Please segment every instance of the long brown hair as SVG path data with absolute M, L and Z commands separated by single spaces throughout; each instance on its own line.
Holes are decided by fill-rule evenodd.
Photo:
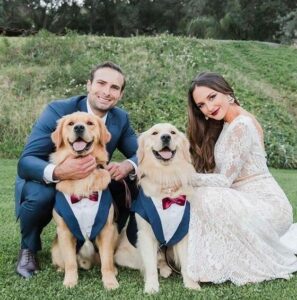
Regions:
M 188 92 L 188 122 L 187 133 L 190 143 L 190 149 L 195 169 L 199 172 L 211 172 L 214 170 L 215 166 L 214 150 L 215 144 L 223 128 L 224 120 L 219 120 L 210 119 L 206 120 L 204 115 L 194 102 L 193 93 L 195 87 L 202 86 L 210 88 L 218 92 L 231 96 L 236 104 L 240 105 L 234 94 L 233 90 L 226 80 L 221 75 L 210 72 L 204 72 L 197 75 L 196 77 L 192 82 Z

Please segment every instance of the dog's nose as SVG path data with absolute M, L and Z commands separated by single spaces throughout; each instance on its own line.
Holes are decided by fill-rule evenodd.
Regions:
M 79 124 L 77 125 L 75 125 L 74 128 L 74 132 L 78 134 L 82 134 L 84 132 L 85 128 L 83 125 Z
M 172 137 L 168 134 L 165 134 L 160 137 L 162 142 L 164 143 L 162 144 L 168 144 L 170 142 L 171 138 Z

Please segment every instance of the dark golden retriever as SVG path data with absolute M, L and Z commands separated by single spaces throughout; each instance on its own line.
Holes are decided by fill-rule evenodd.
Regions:
M 98 168 L 85 178 L 78 180 L 62 180 L 56 184 L 56 189 L 65 195 L 65 199 L 71 195 L 75 195 L 81 198 L 87 197 L 96 191 L 100 193 L 106 189 L 111 179 L 108 171 L 104 169 L 108 159 L 108 154 L 106 150 L 106 144 L 110 139 L 110 135 L 101 119 L 96 116 L 82 112 L 77 112 L 72 114 L 65 116 L 59 120 L 56 130 L 52 134 L 52 139 L 56 147 L 56 151 L 51 156 L 51 162 L 57 165 L 64 161 L 67 157 L 71 156 L 79 158 L 90 154 L 96 158 Z M 94 250 L 93 244 L 89 241 L 87 236 L 85 236 L 85 242 L 82 248 L 76 254 L 76 248 L 77 240 L 59 213 L 54 208 L 53 217 L 57 226 L 57 235 L 54 241 L 52 249 L 52 261 L 59 269 L 65 271 L 64 281 L 63 284 L 67 287 L 72 287 L 76 285 L 78 280 L 78 266 L 88 270 L 98 259 L 98 255 Z M 111 203 L 106 222 L 94 241 L 99 251 L 101 263 L 102 280 L 105 288 L 109 289 L 113 289 L 118 287 L 116 276 L 117 271 L 114 265 L 113 255 L 118 233 L 114 221 L 114 208 Z M 88 202 L 90 199 L 84 199 Z

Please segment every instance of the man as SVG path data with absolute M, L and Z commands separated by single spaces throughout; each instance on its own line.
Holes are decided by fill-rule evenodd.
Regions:
M 16 179 L 16 215 L 20 219 L 21 239 L 21 248 L 17 265 L 17 273 L 26 278 L 31 277 L 39 268 L 36 254 L 41 248 L 40 235 L 43 229 L 51 220 L 56 190 L 55 183 L 61 180 L 70 179 L 79 179 L 88 176 L 96 167 L 95 158 L 89 155 L 83 158 L 68 158 L 59 165 L 49 164 L 49 156 L 54 150 L 54 145 L 51 140 L 51 133 L 55 130 L 57 120 L 66 115 L 78 111 L 83 111 L 92 113 L 102 118 L 112 136 L 110 141 L 107 145 L 107 149 L 110 159 L 116 148 L 128 159 L 118 163 L 110 162 L 107 167 L 113 180 L 109 186 L 114 199 L 120 208 L 124 208 L 124 212 L 119 212 L 126 217 L 128 213 L 123 202 L 125 192 L 118 183 L 129 174 L 135 172 L 136 162 L 137 138 L 130 125 L 127 113 L 123 110 L 115 106 L 122 97 L 125 84 L 125 79 L 121 68 L 110 61 L 97 66 L 91 71 L 90 78 L 87 83 L 88 96 L 78 96 L 63 100 L 54 101 L 47 106 L 34 126 L 18 163 L 18 175 Z M 126 221 L 122 217 L 119 221 L 118 228 L 120 229 Z

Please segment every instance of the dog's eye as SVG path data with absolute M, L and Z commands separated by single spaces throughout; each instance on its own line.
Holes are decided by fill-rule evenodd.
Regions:
M 159 132 L 156 131 L 152 132 L 152 135 L 157 135 L 158 133 Z
M 74 124 L 74 122 L 69 122 L 68 124 L 69 126 L 73 126 Z
M 87 125 L 92 126 L 90 125 L 94 125 L 94 123 L 90 121 L 89 122 L 88 120 Z
M 172 130 L 170 133 L 174 135 L 175 133 L 176 135 L 176 132 Z

